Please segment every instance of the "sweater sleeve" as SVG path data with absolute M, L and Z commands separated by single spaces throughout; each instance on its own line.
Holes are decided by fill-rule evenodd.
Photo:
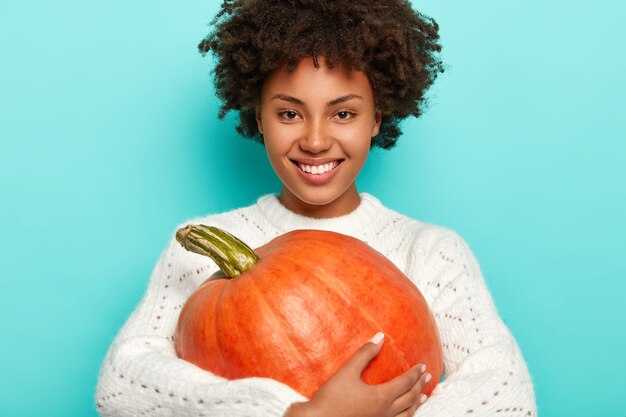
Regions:
M 416 259 L 415 271 L 423 276 L 424 291 L 429 294 L 432 310 L 439 328 L 443 347 L 445 380 L 436 387 L 431 396 L 416 412 L 415 417 L 430 416 L 476 416 L 480 417 L 495 416 L 536 416 L 536 409 L 533 385 L 525 362 L 518 346 L 511 333 L 499 316 L 475 258 L 464 240 L 456 234 L 448 231 L 435 239 L 435 243 Z
M 285 385 L 267 378 L 251 378 L 229 381 L 201 369 L 177 357 L 174 348 L 174 333 L 180 310 L 187 299 L 199 284 L 217 267 L 207 258 L 186 251 L 173 239 L 154 268 L 146 293 L 141 302 L 115 338 L 101 367 L 95 398 L 98 413 L 102 416 L 196 416 L 250 416 L 273 417 L 283 416 L 290 404 L 307 399 Z

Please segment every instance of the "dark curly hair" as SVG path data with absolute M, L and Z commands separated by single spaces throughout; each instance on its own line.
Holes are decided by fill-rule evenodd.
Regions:
M 287 62 L 287 71 L 293 71 L 302 58 L 311 57 L 318 68 L 317 56 L 324 56 L 329 67 L 344 65 L 366 73 L 372 85 L 376 108 L 381 111 L 383 116 L 379 133 L 372 141 L 372 145 L 387 149 L 393 147 L 401 133 L 398 123 L 410 116 L 420 117 L 425 103 L 425 92 L 444 69 L 437 53 L 441 51 L 437 24 L 433 19 L 413 10 L 408 0 L 223 0 L 220 11 L 211 23 L 215 28 L 197 46 L 203 55 L 211 51 L 217 60 L 214 72 L 216 92 L 222 102 L 219 117 L 223 118 L 231 109 L 239 112 L 240 121 L 236 131 L 262 143 L 263 139 L 258 131 L 255 113 L 266 76 L 282 64 Z

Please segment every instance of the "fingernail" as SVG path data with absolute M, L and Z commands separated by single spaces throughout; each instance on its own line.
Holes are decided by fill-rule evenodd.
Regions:
M 426 369 L 426 365 L 424 364 L 420 364 L 419 367 L 420 373 L 423 373 Z
M 421 394 L 419 400 L 420 404 L 422 404 L 427 400 L 427 396 L 425 394 Z
M 427 373 L 425 377 L 425 383 L 428 383 L 432 378 L 431 374 L 429 373 Z
M 371 338 L 369 342 L 374 344 L 378 344 L 381 343 L 384 338 L 384 333 L 380 332 L 378 332 Z

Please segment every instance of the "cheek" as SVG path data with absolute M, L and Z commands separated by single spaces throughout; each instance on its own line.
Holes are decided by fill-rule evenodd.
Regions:
M 286 157 L 289 153 L 291 148 L 293 145 L 293 141 L 289 140 L 289 136 L 284 135 L 285 132 L 278 132 L 271 130 L 264 132 L 264 143 L 267 156 L 275 171 L 279 171 L 283 170 L 287 163 Z
M 371 140 L 371 127 L 356 126 L 352 129 L 344 130 L 342 133 L 341 141 L 343 149 L 352 159 L 359 160 L 364 160 L 369 153 Z
M 277 147 L 275 142 L 267 142 L 265 143 L 266 151 L 267 155 L 271 163 L 275 168 L 282 158 L 284 154 L 285 153 L 281 151 L 280 147 Z
M 268 123 L 264 132 L 264 142 L 268 155 L 277 155 L 283 153 L 285 153 L 285 149 L 289 146 L 287 142 L 287 136 L 285 133 L 284 129 L 279 129 L 271 123 Z

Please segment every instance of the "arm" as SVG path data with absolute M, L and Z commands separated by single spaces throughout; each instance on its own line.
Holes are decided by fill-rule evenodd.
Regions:
M 178 358 L 174 352 L 173 337 L 181 306 L 201 282 L 216 268 L 212 261 L 184 250 L 173 238 L 170 244 L 159 260 L 153 272 L 144 298 L 114 340 L 102 365 L 95 399 L 98 413 L 103 416 L 201 416 L 283 416 L 292 403 L 306 399 L 282 383 L 264 378 L 250 378 L 233 381 L 227 381 Z
M 439 235 L 425 253 L 414 258 L 412 275 L 423 277 L 421 282 L 440 330 L 443 347 L 445 380 L 437 386 L 430 398 L 420 407 L 415 416 L 527 416 L 537 416 L 532 382 L 525 362 L 514 338 L 499 316 L 475 258 L 465 242 L 455 233 Z

